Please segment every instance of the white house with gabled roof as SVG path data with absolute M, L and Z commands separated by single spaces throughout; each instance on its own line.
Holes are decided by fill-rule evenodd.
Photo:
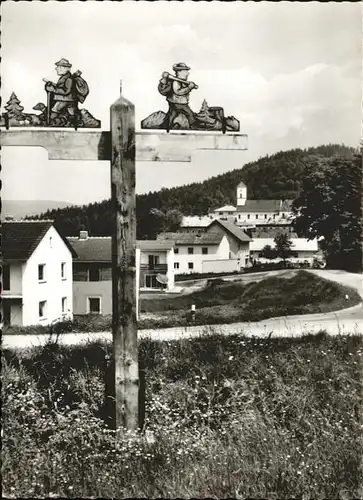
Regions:
M 72 259 L 76 254 L 68 242 L 55 228 L 52 221 L 39 220 L 41 221 L 6 221 L 2 223 L 1 231 L 2 235 L 2 302 L 1 307 L 4 326 L 13 325 L 21 326 L 40 325 L 47 325 L 65 319 L 73 319 L 72 266 Z
M 241 269 L 249 264 L 249 249 L 250 237 L 240 228 L 233 224 L 223 220 L 212 220 L 207 227 L 183 227 L 177 232 L 166 232 L 158 235 L 158 240 L 172 240 L 174 243 L 174 260 L 175 274 L 180 274 L 226 272 L 240 271 Z

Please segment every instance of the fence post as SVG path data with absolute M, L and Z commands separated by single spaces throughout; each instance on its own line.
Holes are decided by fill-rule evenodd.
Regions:
M 113 342 L 115 397 L 115 423 L 116 429 L 136 430 L 138 426 L 139 412 L 139 383 L 136 302 L 136 211 L 135 184 L 135 114 L 134 105 L 121 96 L 111 107 L 110 112 L 111 144 L 111 199 L 114 218 L 113 222 L 112 247 L 112 326 Z

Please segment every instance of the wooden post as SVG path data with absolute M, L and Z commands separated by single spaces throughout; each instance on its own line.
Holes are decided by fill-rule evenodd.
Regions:
M 134 105 L 121 96 L 111 107 L 111 197 L 113 209 L 115 215 L 114 230 L 112 237 L 112 297 L 113 303 L 112 324 L 115 377 L 115 423 L 116 429 L 137 430 L 139 422 L 139 381 L 136 306 L 136 218 L 135 175 L 135 126 Z

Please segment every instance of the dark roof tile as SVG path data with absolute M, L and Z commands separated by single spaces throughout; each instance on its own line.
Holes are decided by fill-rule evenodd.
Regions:
M 112 241 L 111 237 L 89 237 L 85 239 L 80 239 L 77 237 L 69 237 L 68 240 L 77 253 L 78 257 L 77 261 L 90 262 L 111 262 L 112 258 Z M 137 248 L 139 248 L 143 251 L 166 251 L 174 247 L 174 242 L 170 241 L 148 240 L 138 240 L 136 243 Z
M 5 260 L 17 260 L 24 261 L 28 260 L 39 244 L 47 232 L 53 225 L 53 221 L 7 221 L 2 223 L 1 229 L 2 241 L 2 255 Z M 60 235 L 63 240 L 72 253 L 75 252 L 64 237 Z

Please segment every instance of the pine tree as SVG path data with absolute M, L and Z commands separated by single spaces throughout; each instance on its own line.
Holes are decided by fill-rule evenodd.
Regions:
M 9 116 L 9 118 L 20 118 L 24 109 L 24 108 L 25 107 L 21 106 L 20 101 L 14 92 L 13 91 L 10 97 L 10 98 L 5 107 Z

